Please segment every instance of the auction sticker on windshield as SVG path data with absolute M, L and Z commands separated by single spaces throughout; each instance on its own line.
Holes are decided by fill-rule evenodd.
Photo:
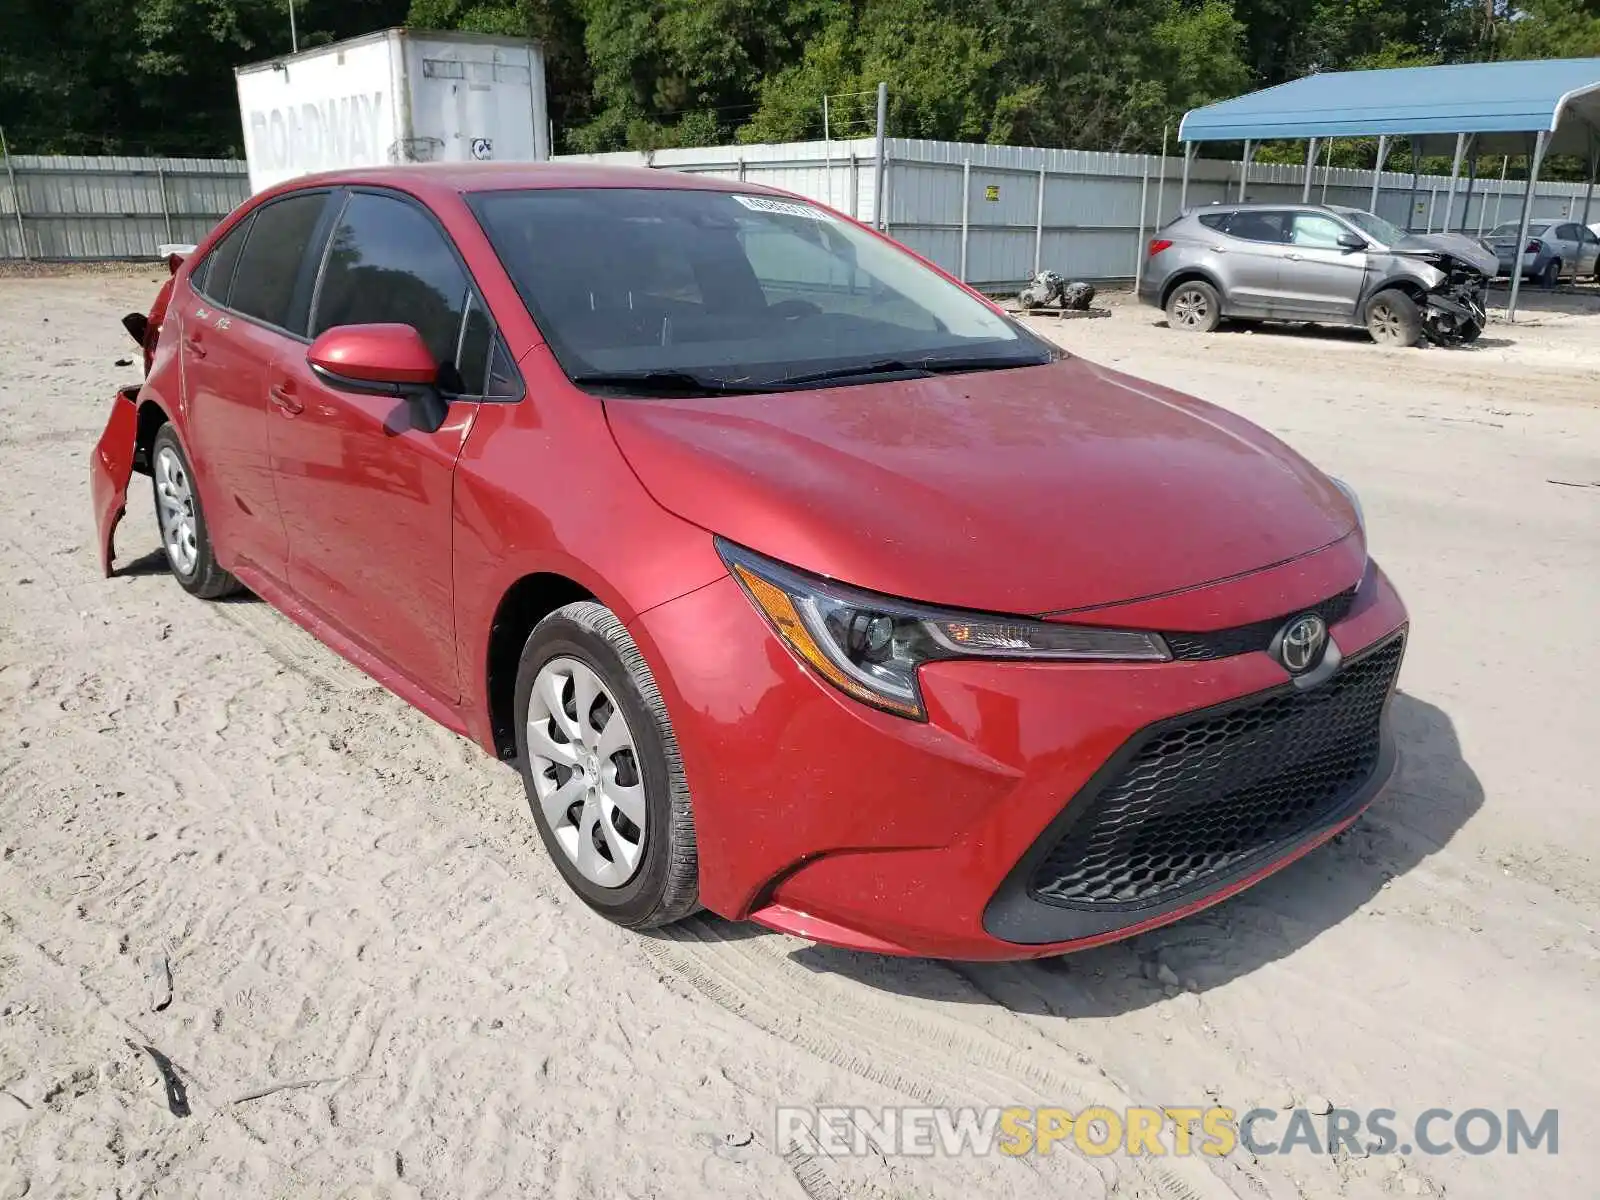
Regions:
M 800 217 L 813 220 L 835 223 L 835 218 L 824 211 L 810 205 L 766 197 L 735 194 L 732 199 L 752 210 Z

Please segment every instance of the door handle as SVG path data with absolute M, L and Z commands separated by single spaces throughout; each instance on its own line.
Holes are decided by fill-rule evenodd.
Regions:
M 1209 248 L 1216 253 L 1226 253 L 1228 248 L 1224 245 L 1214 245 Z
M 206 357 L 206 351 L 202 343 L 197 338 L 191 337 L 185 337 L 182 343 L 185 350 L 195 357 L 202 359 Z
M 297 400 L 283 384 L 273 384 L 268 391 L 269 400 L 290 416 L 303 411 L 303 404 Z
M 1286 253 L 1284 257 L 1286 260 L 1293 261 L 1300 261 L 1303 257 L 1296 253 Z

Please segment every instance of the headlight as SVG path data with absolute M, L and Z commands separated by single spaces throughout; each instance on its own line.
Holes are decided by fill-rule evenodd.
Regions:
M 854 698 L 897 715 L 925 720 L 916 669 L 926 661 L 960 658 L 1075 660 L 1167 661 L 1171 656 L 1158 634 L 1051 623 L 1027 619 L 943 610 L 888 598 L 794 570 L 719 539 L 716 546 L 734 577 L 790 649 L 834 686 Z
M 1350 485 L 1338 478 L 1329 476 L 1329 480 L 1345 495 L 1354 509 L 1357 520 L 1358 528 L 1365 543 L 1367 534 L 1363 507 L 1358 495 Z
M 1358 591 L 1366 576 L 1366 561 L 1369 556 L 1367 530 L 1364 515 L 1364 510 L 1358 495 L 1352 487 L 1340 479 L 1329 476 L 1330 480 L 1349 500 L 1355 512 L 1358 529 L 1362 540 L 1363 560 L 1363 571 L 1355 586 Z

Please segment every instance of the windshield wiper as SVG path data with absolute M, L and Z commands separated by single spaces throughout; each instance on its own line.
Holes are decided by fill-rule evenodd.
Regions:
M 990 369 L 1002 369 L 1044 365 L 1052 360 L 1045 358 L 1018 358 L 989 356 L 974 356 L 960 358 L 886 359 L 793 376 L 773 381 L 773 389 L 780 389 L 878 375 L 901 374 L 925 377 L 937 374 Z
M 751 394 L 770 389 L 746 386 L 681 370 L 645 370 L 633 372 L 595 372 L 572 375 L 572 381 L 579 384 L 627 391 L 642 395 Z

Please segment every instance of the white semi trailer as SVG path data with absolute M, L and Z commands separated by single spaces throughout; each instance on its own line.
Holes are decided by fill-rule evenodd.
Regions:
M 434 161 L 543 161 L 550 156 L 550 136 L 543 53 L 538 44 L 524 40 L 455 32 L 432 32 L 393 28 L 235 69 L 251 189 L 257 191 L 302 174 L 335 168 Z

